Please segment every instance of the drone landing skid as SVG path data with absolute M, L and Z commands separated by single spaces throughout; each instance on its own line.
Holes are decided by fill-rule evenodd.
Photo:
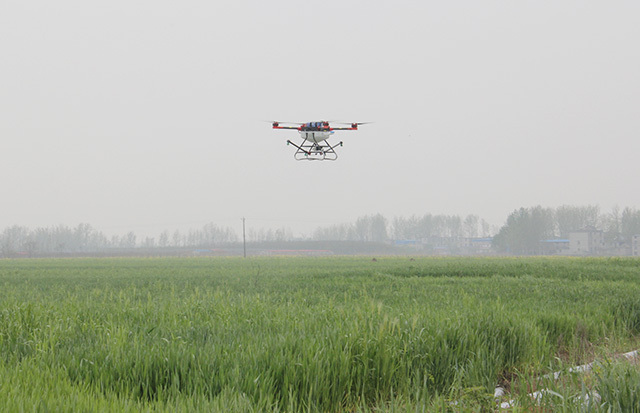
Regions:
M 286 143 L 292 145 L 298 149 L 294 154 L 294 158 L 297 160 L 328 160 L 335 161 L 338 157 L 334 149 L 336 146 L 342 146 L 343 142 L 340 142 L 335 145 L 331 146 L 327 144 L 323 145 L 323 144 L 307 141 L 303 142 L 300 146 L 288 140 Z

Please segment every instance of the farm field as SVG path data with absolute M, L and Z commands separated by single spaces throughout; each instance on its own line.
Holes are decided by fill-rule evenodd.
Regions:
M 583 408 L 574 396 L 596 391 L 603 399 L 588 407 L 594 411 L 640 411 L 640 375 L 636 366 L 619 363 L 610 355 L 640 348 L 640 260 L 631 258 L 471 258 L 346 257 L 300 258 L 271 257 L 267 258 L 181 258 L 0 260 L 0 405 L 7 411 L 485 411 L 494 409 L 493 390 L 501 384 L 525 411 L 532 406 L 527 394 L 536 386 L 535 377 L 596 359 L 606 360 L 592 375 L 549 384 L 560 397 L 553 401 L 558 409 L 571 411 Z

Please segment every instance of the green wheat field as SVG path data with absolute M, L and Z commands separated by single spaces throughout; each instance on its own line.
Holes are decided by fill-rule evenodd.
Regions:
M 303 258 L 296 257 L 216 258 L 50 259 L 0 260 L 0 411 L 189 411 L 289 412 L 432 411 L 497 411 L 494 391 L 498 384 L 508 391 L 502 400 L 517 400 L 511 411 L 529 411 L 537 403 L 526 395 L 537 388 L 551 388 L 557 396 L 540 401 L 546 408 L 561 411 L 640 411 L 640 370 L 635 363 L 622 362 L 613 355 L 640 348 L 640 260 L 631 258 L 479 258 L 339 257 Z M 539 379 L 546 374 L 595 360 L 602 360 L 590 374 L 569 375 L 557 381 Z M 599 402 L 584 404 L 585 395 L 599 394 Z

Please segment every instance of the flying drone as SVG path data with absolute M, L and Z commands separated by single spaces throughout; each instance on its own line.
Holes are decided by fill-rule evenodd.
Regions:
M 297 149 L 293 156 L 297 160 L 335 160 L 338 158 L 335 148 L 343 145 L 342 140 L 334 145 L 329 144 L 327 141 L 334 132 L 338 130 L 358 130 L 358 125 L 364 124 L 369 122 L 351 123 L 343 123 L 349 127 L 331 127 L 328 121 L 310 122 L 305 123 L 289 122 L 280 122 L 274 121 L 272 124 L 273 129 L 284 129 L 297 130 L 300 134 L 303 140 L 299 145 L 287 139 L 287 145 L 292 145 Z M 283 124 L 292 126 L 280 126 Z

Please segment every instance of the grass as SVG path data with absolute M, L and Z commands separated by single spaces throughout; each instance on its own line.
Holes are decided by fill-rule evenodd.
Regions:
M 629 350 L 640 330 L 640 260 L 628 258 L 414 258 L 377 258 L 261 258 L 0 260 L 0 404 L 10 411 L 38 410 L 71 411 L 339 411 L 489 409 L 494 386 L 590 360 L 602 351 Z M 635 379 L 634 371 L 612 366 L 596 378 L 605 400 L 622 395 L 631 406 L 637 406 L 636 393 L 620 391 Z

